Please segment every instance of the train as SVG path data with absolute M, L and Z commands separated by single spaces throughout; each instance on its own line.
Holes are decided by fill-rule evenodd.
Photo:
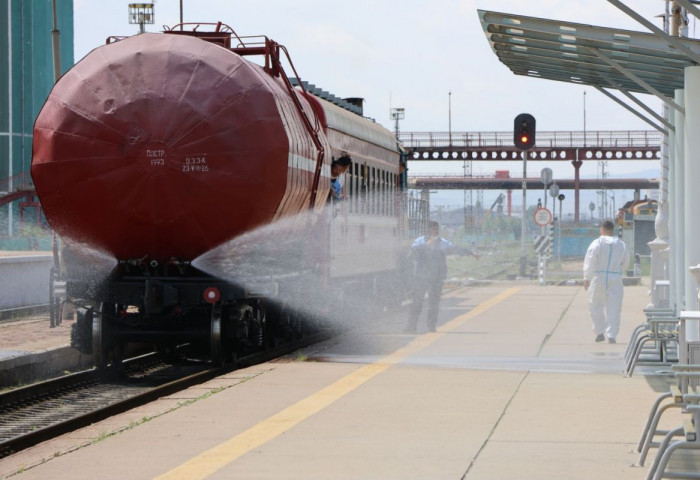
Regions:
M 621 227 L 631 227 L 633 224 L 634 218 L 640 216 L 655 217 L 658 209 L 658 203 L 655 199 L 650 199 L 646 197 L 643 199 L 636 199 L 625 203 L 618 211 L 616 220 L 616 224 Z
M 404 197 L 406 158 L 395 134 L 363 115 L 356 99 L 346 101 L 313 94 L 299 78 L 286 47 L 265 36 L 241 37 L 225 23 L 182 23 L 160 32 L 108 38 L 58 79 L 36 119 L 33 134 L 31 173 L 46 219 L 56 236 L 51 284 L 52 315 L 60 321 L 63 305 L 78 307 L 72 343 L 84 353 L 92 353 L 99 368 L 120 364 L 129 343 L 148 343 L 167 351 L 184 342 L 203 344 L 213 362 L 224 364 L 246 350 L 264 348 L 297 334 L 305 314 L 303 307 L 288 300 L 294 295 L 335 305 L 364 304 L 373 299 L 390 304 L 402 295 L 402 253 L 410 226 L 424 224 L 423 219 L 407 218 Z M 352 158 L 351 169 L 344 174 L 343 201 L 329 199 L 332 161 L 346 154 Z M 284 248 L 284 266 L 269 262 Z

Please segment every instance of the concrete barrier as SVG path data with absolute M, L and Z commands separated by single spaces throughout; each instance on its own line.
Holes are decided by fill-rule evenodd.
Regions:
M 50 269 L 53 263 L 53 256 L 48 254 L 0 256 L 0 310 L 49 304 L 49 291 Z
M 39 352 L 28 353 L 24 352 L 19 352 L 14 356 L 4 359 L 0 359 L 0 384 L 4 387 L 13 387 L 25 385 L 38 381 L 42 381 L 64 375 L 69 372 L 77 372 L 93 368 L 93 360 L 92 355 L 85 355 L 70 347 L 58 347 Z

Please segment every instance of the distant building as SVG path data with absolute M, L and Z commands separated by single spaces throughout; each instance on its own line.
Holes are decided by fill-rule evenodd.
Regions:
M 53 0 L 4 0 L 0 6 L 0 197 L 23 181 L 23 173 L 28 178 L 31 160 L 32 136 L 33 124 L 54 83 L 52 36 L 53 24 Z M 56 0 L 57 28 L 60 32 L 61 72 L 66 72 L 74 63 L 73 0 Z M 0 236 L 7 233 L 4 224 L 11 233 L 15 206 L 0 207 L 0 223 L 3 227 Z

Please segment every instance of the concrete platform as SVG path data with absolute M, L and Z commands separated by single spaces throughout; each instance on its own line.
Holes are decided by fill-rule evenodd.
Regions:
M 664 369 L 641 367 L 631 379 L 622 377 L 622 355 L 633 328 L 644 319 L 642 309 L 649 303 L 647 286 L 626 286 L 623 308 L 623 327 L 618 344 L 594 343 L 583 289 L 577 286 L 541 287 L 528 283 L 505 282 L 482 287 L 458 289 L 443 298 L 439 331 L 426 333 L 424 323 L 418 335 L 404 335 L 405 311 L 366 323 L 353 332 L 273 362 L 241 370 L 1 460 L 0 478 L 22 471 L 21 479 L 159 478 L 260 479 L 496 479 L 540 480 L 581 479 L 644 479 L 648 469 L 636 466 L 636 445 L 650 406 L 670 379 Z M 682 415 L 673 411 L 663 420 L 666 427 L 680 426 Z M 697 457 L 681 459 L 691 468 Z
M 73 320 L 65 320 L 58 326 L 51 329 L 48 314 L 41 314 L 13 321 L 6 321 L 0 322 L 0 386 L 8 387 L 26 384 L 68 371 L 73 372 L 90 368 L 93 363 L 91 355 L 82 355 L 70 346 L 70 336 Z

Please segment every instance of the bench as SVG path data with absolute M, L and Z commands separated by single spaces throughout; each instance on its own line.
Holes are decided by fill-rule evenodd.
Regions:
M 684 413 L 687 413 L 692 417 L 684 420 L 682 426 L 668 432 L 659 446 L 659 451 L 656 458 L 647 475 L 647 480 L 659 480 L 663 478 L 671 478 L 700 479 L 700 472 L 682 472 L 668 471 L 667 468 L 672 455 L 678 450 L 682 449 L 689 450 L 700 450 L 700 440 L 697 434 L 697 428 L 700 423 L 700 391 L 696 390 L 692 393 L 683 394 Z M 675 436 L 681 436 L 682 440 L 672 441 Z M 696 372 L 696 377 L 700 380 L 700 372 Z
M 677 355 L 679 342 L 679 328 L 680 322 L 678 318 L 662 316 L 649 318 L 643 329 L 639 329 L 638 334 L 631 340 L 626 357 L 625 376 L 631 377 L 637 365 L 668 365 L 678 361 Z M 653 342 L 651 352 L 644 347 L 651 342 Z

